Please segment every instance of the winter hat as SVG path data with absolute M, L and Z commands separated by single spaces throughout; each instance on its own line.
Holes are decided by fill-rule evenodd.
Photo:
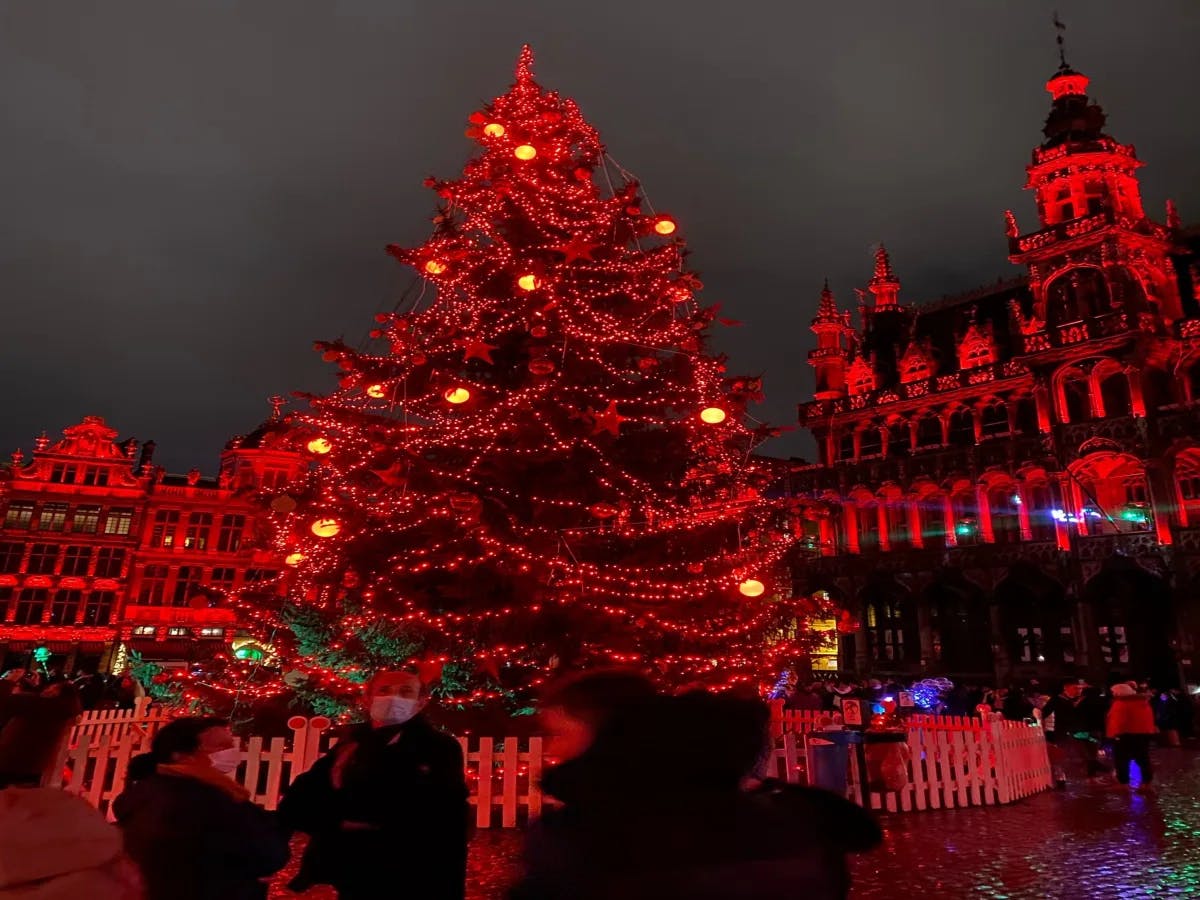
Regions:
M 1128 683 L 1119 683 L 1112 686 L 1111 690 L 1113 697 L 1131 697 L 1136 695 L 1136 689 Z

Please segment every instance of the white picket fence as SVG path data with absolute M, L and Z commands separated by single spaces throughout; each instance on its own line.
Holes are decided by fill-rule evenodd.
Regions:
M 895 792 L 864 791 L 860 801 L 869 808 L 894 812 L 1010 803 L 1051 786 L 1051 771 L 1042 729 L 999 719 L 917 716 L 907 720 L 907 741 L 901 745 L 907 747 L 907 785 Z M 82 716 L 64 745 L 60 762 L 50 782 L 80 796 L 109 815 L 112 800 L 124 790 L 130 758 L 147 751 L 156 730 L 170 714 L 141 700 L 134 710 L 89 712 Z M 466 764 L 466 775 L 478 828 L 512 828 L 539 816 L 544 802 L 539 783 L 546 762 L 542 737 L 518 738 L 459 738 Z M 275 810 L 283 790 L 335 743 L 329 718 L 296 716 L 289 720 L 290 738 L 252 736 L 244 742 L 238 779 L 259 805 Z M 805 711 L 784 711 L 779 703 L 773 709 L 772 730 L 773 748 L 762 774 L 800 784 L 806 777 L 809 738 L 817 738 L 830 723 L 827 714 Z M 850 751 L 848 796 L 858 801 L 862 780 L 857 752 Z
M 1052 787 L 1052 773 L 1043 730 L 1039 727 L 1005 720 L 996 713 L 987 718 L 936 716 L 912 716 L 905 720 L 907 739 L 902 744 L 873 746 L 883 752 L 886 747 L 906 747 L 907 784 L 899 791 L 862 790 L 861 801 L 868 808 L 893 812 L 1006 804 Z M 805 767 L 808 740 L 821 737 L 820 733 L 828 724 L 829 714 L 809 711 L 786 711 L 776 704 L 772 721 L 777 745 L 771 762 L 777 771 L 792 772 Z M 848 796 L 858 801 L 864 780 L 858 752 L 850 750 Z M 805 749 L 789 748 L 788 734 L 801 736 Z
M 74 728 L 49 783 L 79 795 L 110 816 L 111 802 L 124 790 L 129 762 L 135 756 L 148 751 L 154 732 L 168 718 L 162 711 L 143 704 L 138 709 L 145 717 L 126 716 L 118 720 L 101 712 L 85 714 Z M 481 738 L 459 738 L 466 764 L 466 775 L 477 826 L 510 828 L 539 815 L 542 807 L 540 784 L 544 761 L 543 738 Z M 312 766 L 321 754 L 337 742 L 330 732 L 331 721 L 324 717 L 306 718 L 298 716 L 289 720 L 290 738 L 252 736 L 245 741 L 241 751 L 244 764 L 236 778 L 250 792 L 252 800 L 270 810 L 276 808 L 284 788 Z

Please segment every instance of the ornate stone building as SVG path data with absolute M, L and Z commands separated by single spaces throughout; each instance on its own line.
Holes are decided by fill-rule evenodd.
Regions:
M 840 666 L 858 672 L 933 673 L 994 678 L 1085 674 L 1099 678 L 1117 672 L 1171 679 L 1193 674 L 1193 611 L 1200 588 L 1200 237 L 1184 230 L 1170 201 L 1162 224 L 1143 211 L 1135 149 L 1106 134 L 1103 109 L 1087 97 L 1088 78 L 1063 64 L 1047 84 L 1053 104 L 1026 173 L 1039 213 L 1035 228 L 1023 232 L 1011 211 L 1005 215 L 1009 257 L 1022 274 L 965 295 L 918 306 L 906 305 L 888 252 L 880 246 L 856 329 L 826 284 L 812 326 L 818 345 L 809 355 L 816 374 L 815 398 L 799 408 L 800 423 L 817 438 L 819 465 L 795 465 L 789 483 L 804 534 L 795 572 L 798 592 L 827 591 L 856 611 L 863 628 L 842 640 Z
M 221 455 L 219 476 L 205 478 L 198 470 L 174 476 L 153 464 L 154 442 L 117 441 L 117 432 L 96 415 L 66 429 L 60 441 L 38 438 L 29 461 L 17 450 L 9 467 L 0 470 L 0 660 L 5 668 L 27 665 L 36 647 L 50 651 L 49 666 L 106 670 L 122 667 L 121 656 L 133 649 L 147 658 L 178 666 L 229 648 L 237 618 L 223 601 L 226 593 L 274 576 L 280 563 L 262 548 L 257 525 L 262 515 L 259 495 L 292 479 L 304 462 L 279 439 L 283 429 L 277 415 L 249 435 L 230 441 Z

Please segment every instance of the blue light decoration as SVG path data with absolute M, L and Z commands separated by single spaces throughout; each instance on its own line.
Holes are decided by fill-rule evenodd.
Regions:
M 930 678 L 914 683 L 910 689 L 914 704 L 919 708 L 928 711 L 936 708 L 943 696 L 954 688 L 953 682 L 945 678 Z
M 773 700 L 786 699 L 787 695 L 787 689 L 792 678 L 792 673 L 790 669 L 784 669 L 781 673 L 770 693 L 768 699 Z

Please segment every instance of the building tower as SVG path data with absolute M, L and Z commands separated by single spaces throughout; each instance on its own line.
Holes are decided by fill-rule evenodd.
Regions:
M 812 321 L 811 329 L 817 337 L 817 347 L 808 353 L 809 364 L 814 368 L 816 381 L 815 398 L 820 399 L 836 399 L 846 395 L 846 369 L 853 336 L 849 312 L 839 311 L 827 279 L 821 292 L 817 315 Z
M 1043 327 L 1082 323 L 1076 334 L 1079 340 L 1095 339 L 1104 326 L 1094 320 L 1124 313 L 1133 317 L 1128 324 L 1152 331 L 1177 320 L 1183 314 L 1177 280 L 1169 257 L 1177 250 L 1171 228 L 1151 221 L 1144 212 L 1136 170 L 1142 166 L 1132 145 L 1121 144 L 1105 132 L 1106 114 L 1087 94 L 1089 79 L 1069 66 L 1064 59 L 1046 85 L 1053 102 L 1043 130 L 1044 140 L 1033 152 L 1025 187 L 1035 193 L 1040 229 L 1021 236 L 1010 226 L 1010 260 L 1029 269 L 1033 306 L 1027 337 Z M 1026 341 L 1027 350 L 1043 349 L 1038 341 Z

